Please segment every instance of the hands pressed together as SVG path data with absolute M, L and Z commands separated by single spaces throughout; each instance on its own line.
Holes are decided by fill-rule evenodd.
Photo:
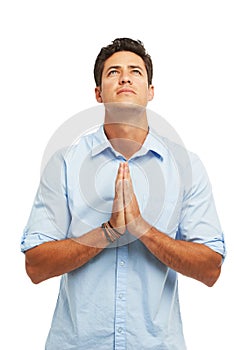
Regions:
M 128 163 L 120 163 L 115 183 L 115 196 L 114 198 L 111 217 L 109 221 L 110 225 L 120 233 L 123 234 L 127 231 L 126 230 L 137 237 L 141 235 L 149 229 L 149 224 L 146 223 L 142 217 L 140 212 L 139 207 L 136 196 L 134 192 L 133 186 L 130 174 Z

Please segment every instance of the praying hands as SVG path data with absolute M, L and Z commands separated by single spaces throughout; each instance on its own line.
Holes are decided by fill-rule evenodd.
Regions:
M 128 162 L 124 163 L 120 163 L 115 183 L 115 197 L 113 202 L 112 215 L 109 221 L 110 228 L 117 230 L 122 236 L 127 230 L 132 234 L 138 237 L 148 230 L 150 229 L 150 225 L 142 218 L 136 196 L 134 192 L 133 186 L 129 169 Z

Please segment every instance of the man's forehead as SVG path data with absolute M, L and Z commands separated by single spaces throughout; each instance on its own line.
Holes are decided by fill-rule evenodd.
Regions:
M 104 68 L 107 69 L 111 66 L 118 67 L 126 66 L 133 67 L 137 67 L 137 66 L 142 69 L 146 68 L 145 67 L 145 65 L 143 59 L 138 55 L 132 52 L 128 51 L 120 51 L 113 54 L 106 60 L 104 64 Z

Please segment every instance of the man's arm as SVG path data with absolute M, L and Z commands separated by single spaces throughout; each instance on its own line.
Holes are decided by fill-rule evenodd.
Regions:
M 163 263 L 174 270 L 184 275 L 198 280 L 211 287 L 217 280 L 220 274 L 221 270 L 222 256 L 218 253 L 217 253 L 208 247 L 202 244 L 177 240 L 172 238 L 152 227 L 139 238 L 154 256 L 158 258 Z M 138 224 L 138 235 L 140 228 Z
M 163 263 L 172 269 L 182 274 L 200 281 L 208 286 L 212 286 L 218 278 L 221 270 L 222 256 L 203 244 L 194 243 L 180 240 L 176 240 L 159 231 L 150 225 L 142 218 L 133 188 L 128 166 L 126 163 L 124 167 L 123 187 L 125 210 L 125 222 L 130 233 L 134 235 L 148 248 L 151 253 Z
M 47 242 L 26 251 L 26 270 L 33 283 L 39 283 L 47 279 L 64 274 L 80 267 L 85 264 L 107 247 L 109 243 L 102 228 L 96 228 L 80 237 L 72 239 L 67 239 L 49 242 Z M 123 164 L 121 164 L 118 171 L 115 184 L 115 197 L 113 203 L 112 214 L 111 219 L 119 229 L 120 233 L 125 231 L 124 211 L 123 204 L 123 190 L 122 186 L 123 172 Z
M 47 279 L 64 274 L 82 266 L 102 251 L 108 244 L 108 242 L 101 228 L 97 228 L 76 239 L 69 239 L 47 242 L 26 251 L 26 270 L 33 283 L 39 283 Z

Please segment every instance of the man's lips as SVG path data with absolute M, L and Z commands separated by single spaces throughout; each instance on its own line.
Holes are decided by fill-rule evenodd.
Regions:
M 119 90 L 118 89 L 117 94 L 126 93 L 130 93 L 135 94 L 135 91 L 131 89 L 127 88 L 123 88 Z

